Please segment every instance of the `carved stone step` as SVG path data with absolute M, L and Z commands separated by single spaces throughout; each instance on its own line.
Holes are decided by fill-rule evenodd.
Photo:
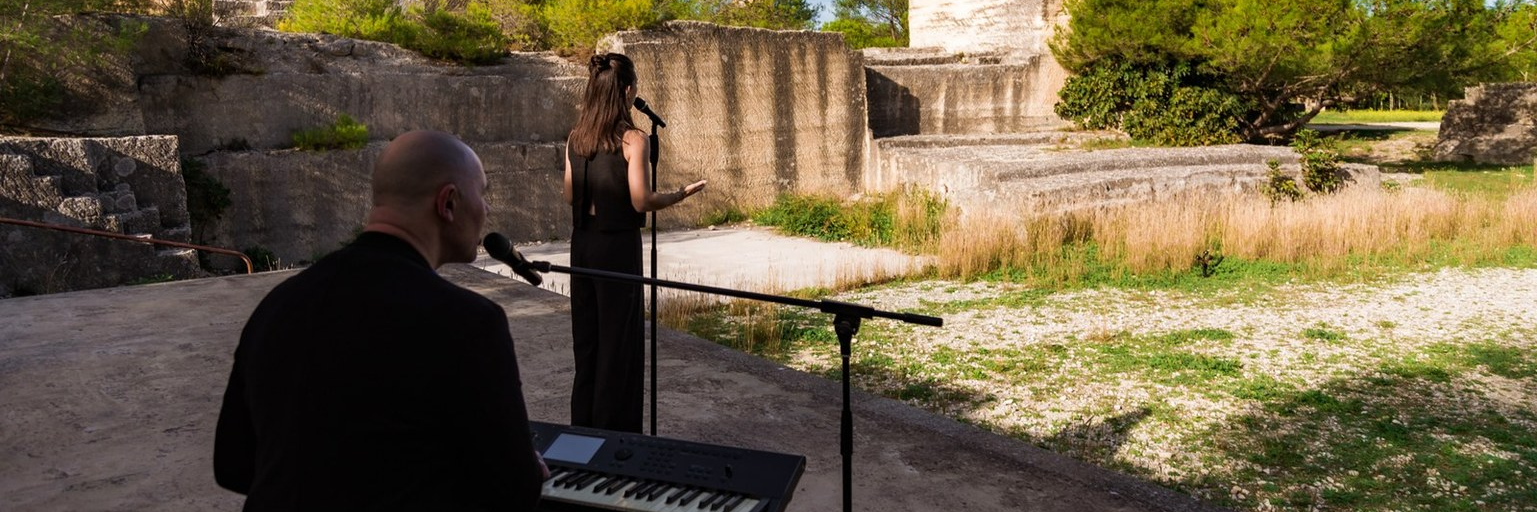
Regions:
M 31 156 L 14 154 L 0 154 L 0 190 L 5 190 L 7 197 L 24 205 L 52 210 L 63 198 L 63 185 L 60 176 L 36 176 Z M 13 216 L 20 212 L 12 212 Z
M 151 234 L 159 230 L 160 216 L 157 208 L 150 208 L 138 209 L 126 212 L 106 214 L 103 219 L 104 230 L 120 233 L 145 234 Z

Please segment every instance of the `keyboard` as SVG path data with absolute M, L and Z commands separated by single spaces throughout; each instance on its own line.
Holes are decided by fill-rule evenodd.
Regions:
M 541 510 L 607 510 L 653 512 L 781 512 L 786 507 L 804 470 L 806 458 L 801 456 L 611 431 L 531 421 L 535 447 L 543 454 L 552 476 L 544 483 Z

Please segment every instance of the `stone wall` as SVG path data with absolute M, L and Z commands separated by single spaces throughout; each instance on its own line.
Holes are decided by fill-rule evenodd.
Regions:
M 1067 17 L 1062 0 L 909 0 L 910 47 L 939 47 L 951 52 L 980 53 L 1000 53 L 1027 56 L 1049 54 L 1048 43 L 1056 27 L 1065 24 Z
M 1512 165 L 1524 165 L 1532 162 L 1537 153 L 1537 82 L 1486 84 L 1466 89 L 1465 99 L 1451 102 L 1442 120 L 1434 154 L 1436 160 Z
M 1085 151 L 1072 148 L 1077 144 L 1097 137 L 1091 132 L 1062 132 L 993 136 L 922 136 L 879 139 L 868 181 L 870 188 L 888 190 L 910 185 L 936 192 L 964 215 L 995 215 L 1011 211 L 1078 210 L 1170 199 L 1188 194 L 1209 192 L 1227 194 L 1256 191 L 1267 181 L 1270 161 L 1278 162 L 1283 172 L 1302 182 L 1298 154 L 1289 147 L 1242 145 L 1172 148 L 1131 148 Z M 1344 164 L 1340 177 L 1350 186 L 1380 187 L 1380 173 L 1375 166 Z
M 1053 110 L 1060 83 L 1042 79 L 1045 61 L 1038 56 L 1016 63 L 963 62 L 953 55 L 938 57 L 915 57 L 912 51 L 867 51 L 866 81 L 868 85 L 869 127 L 874 137 L 945 134 L 997 134 L 1027 132 L 1064 125 Z
M 363 228 L 370 205 L 370 174 L 374 162 L 386 143 L 381 141 L 357 150 L 315 152 L 282 150 L 222 151 L 201 157 L 209 172 L 233 191 L 233 204 L 209 233 L 207 243 L 217 246 L 245 249 L 257 246 L 272 252 L 283 266 L 309 263 L 349 242 Z M 492 206 L 486 221 L 487 229 L 520 241 L 539 240 L 565 236 L 570 224 L 569 210 L 559 198 L 562 177 L 561 144 L 471 143 L 486 169 L 488 181 L 487 202 Z
M 119 138 L 46 138 L 0 137 L 0 217 L 186 243 L 190 235 L 189 216 L 175 137 L 150 136 Z M 196 255 L 187 251 L 101 237 L 0 223 L 0 295 L 45 293 L 120 285 L 127 282 L 166 275 L 182 277 L 197 275 Z
M 721 27 L 698 22 L 671 22 L 654 31 L 620 32 L 599 45 L 607 50 L 625 53 L 638 63 L 639 93 L 668 124 L 660 132 L 662 141 L 658 174 L 662 189 L 675 188 L 701 178 L 711 180 L 706 191 L 660 216 L 664 219 L 691 219 L 712 211 L 769 205 L 778 193 L 820 191 L 847 195 L 859 190 L 866 140 L 865 82 L 861 54 L 848 50 L 839 34 Z M 637 122 L 649 130 L 649 123 L 640 115 Z
M 265 247 L 287 262 L 309 261 L 354 234 L 366 211 L 367 169 L 378 144 L 411 129 L 438 129 L 456 133 L 479 151 L 490 173 L 510 180 L 493 190 L 491 226 L 519 242 L 567 236 L 570 215 L 559 194 L 562 165 L 560 145 L 576 116 L 577 97 L 585 83 L 585 69 L 548 53 L 514 53 L 500 65 L 470 68 L 433 62 L 390 45 L 320 35 L 217 28 L 207 39 L 221 73 L 212 74 L 189 65 L 185 28 L 166 20 L 144 19 L 151 25 L 133 56 L 116 63 L 137 87 L 101 86 L 118 100 L 100 104 L 96 115 L 44 121 L 38 128 L 70 133 L 165 133 L 180 136 L 182 154 L 207 162 L 207 171 L 230 187 L 235 204 L 206 242 L 230 248 Z M 641 93 L 670 124 L 661 131 L 660 187 L 669 190 L 700 178 L 712 180 L 706 192 L 659 216 L 664 227 L 695 225 L 704 214 L 767 205 L 779 192 L 812 190 L 848 194 L 858 191 L 867 141 L 864 73 L 859 53 L 849 51 L 836 34 L 719 27 L 679 21 L 654 31 L 618 33 L 605 44 L 630 54 L 639 63 Z M 328 125 L 344 112 L 368 126 L 373 146 L 366 150 L 307 153 L 289 150 L 292 132 Z
M 152 133 L 173 133 L 182 136 L 183 152 L 197 154 L 225 148 L 276 149 L 291 147 L 293 132 L 329 125 L 344 113 L 368 126 L 372 139 L 385 140 L 412 129 L 431 128 L 452 132 L 469 142 L 519 141 L 546 142 L 563 140 L 575 110 L 573 98 L 584 82 L 581 69 L 551 54 L 525 53 L 511 55 L 503 64 L 470 68 L 433 62 L 394 45 L 321 35 L 242 30 L 225 32 L 218 43 L 230 65 L 244 71 L 219 77 L 182 71 L 140 74 L 139 94 L 145 130 Z
M 871 115 L 870 126 L 875 136 L 939 134 L 1014 133 L 1062 125 L 1053 110 L 1068 75 L 1049 50 L 1048 43 L 1058 27 L 1064 26 L 1068 18 L 1060 0 L 911 0 L 910 5 L 910 49 L 866 50 Z

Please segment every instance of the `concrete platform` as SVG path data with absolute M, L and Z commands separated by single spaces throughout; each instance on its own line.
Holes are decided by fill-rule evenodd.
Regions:
M 232 511 L 240 509 L 242 497 L 215 487 L 210 469 L 213 429 L 239 331 L 261 296 L 295 271 L 279 272 L 0 300 L 0 511 L 101 510 Z M 855 392 L 856 437 L 853 496 L 856 510 L 1081 511 L 1182 511 L 1215 510 L 1187 496 L 1107 470 L 1091 466 L 889 400 Z M 840 509 L 839 383 L 802 373 L 680 333 L 663 330 L 660 354 L 660 431 L 667 437 L 806 455 L 809 464 L 788 511 L 828 511 Z M 503 305 L 508 312 L 532 419 L 564 423 L 571 366 L 567 298 L 462 264 L 444 268 L 444 276 Z
M 657 234 L 658 277 L 667 280 L 764 293 L 780 293 L 836 283 L 841 280 L 870 282 L 888 277 L 915 274 L 932 259 L 913 256 L 892 249 L 859 247 L 848 243 L 828 243 L 776 234 L 772 229 L 759 227 L 727 227 L 725 228 L 661 232 Z M 570 266 L 569 241 L 552 241 L 516 246 L 517 250 L 531 261 L 542 261 L 561 266 Z M 544 273 L 541 288 L 569 296 L 569 275 L 557 272 Z M 509 267 L 483 254 L 472 266 L 510 277 L 514 276 Z M 652 256 L 650 233 L 643 233 L 643 270 L 649 274 Z M 657 292 L 664 298 L 681 293 L 664 288 Z

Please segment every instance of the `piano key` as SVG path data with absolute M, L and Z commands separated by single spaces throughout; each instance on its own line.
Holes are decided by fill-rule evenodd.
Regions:
M 675 489 L 672 485 L 662 484 L 653 488 L 644 495 L 644 499 L 648 501 L 655 501 L 665 493 Z
M 558 486 L 564 486 L 566 482 L 579 475 L 582 472 L 576 471 L 567 471 L 566 473 L 557 479 L 553 479 L 554 484 Z
M 804 467 L 804 457 L 592 429 L 531 422 L 535 435 L 536 447 L 547 451 L 566 435 L 587 439 L 567 440 L 563 443 L 579 442 L 598 443 L 590 462 L 574 463 L 549 461 L 552 476 L 544 485 L 545 498 L 553 502 L 575 505 L 576 509 L 632 512 L 783 512 L 789 496 Z M 737 471 L 734 476 L 713 474 L 728 465 Z M 763 490 L 771 491 L 769 496 L 757 496 Z
M 583 490 L 589 486 L 591 486 L 600 482 L 608 480 L 609 478 L 603 475 L 597 474 L 593 474 L 592 477 L 579 482 L 574 487 L 575 490 Z
M 623 495 L 628 498 L 637 496 L 654 486 L 657 482 L 646 481 L 628 490 Z
M 703 498 L 698 505 L 698 508 L 702 510 L 706 509 L 715 502 L 723 497 L 725 493 L 719 492 L 712 492 L 707 498 Z
M 610 486 L 602 492 L 605 494 L 610 495 L 618 493 L 620 491 L 624 490 L 634 484 L 636 484 L 636 480 L 626 477 L 618 480 L 615 484 Z
M 668 504 L 672 504 L 679 500 L 683 495 L 688 493 L 691 489 L 690 487 L 679 487 L 676 492 L 672 493 L 668 497 L 665 501 Z
M 614 476 L 598 484 L 592 489 L 592 492 L 597 493 L 603 493 L 612 494 L 611 488 L 627 482 L 626 478 L 618 476 Z
M 686 506 L 705 491 L 702 489 L 694 489 L 679 500 L 679 505 Z

